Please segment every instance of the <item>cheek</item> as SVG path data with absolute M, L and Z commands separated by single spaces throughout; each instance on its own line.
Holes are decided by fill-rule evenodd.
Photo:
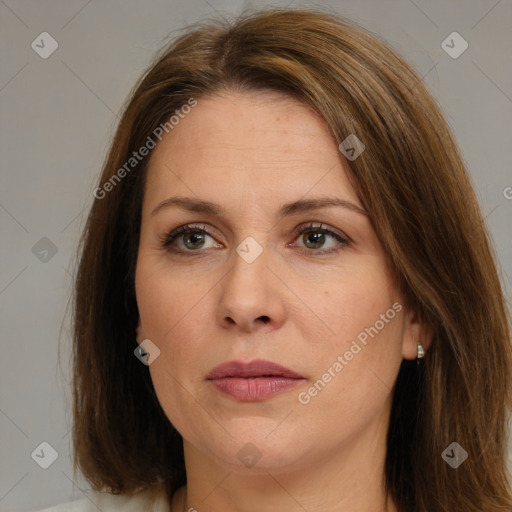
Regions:
M 318 314 L 329 328 L 331 335 L 319 342 L 312 329 L 309 333 L 310 356 L 314 362 L 310 385 L 301 396 L 299 401 L 306 409 L 311 408 L 312 417 L 330 417 L 339 426 L 340 419 L 347 426 L 353 422 L 358 423 L 369 419 L 384 403 L 391 393 L 402 359 L 401 351 L 403 324 L 403 308 L 400 297 L 388 276 L 378 264 L 356 277 L 347 274 L 321 294 L 323 307 Z
M 198 315 L 205 318 L 204 303 L 200 301 L 205 292 L 187 278 L 182 277 L 141 263 L 138 269 L 136 281 L 137 299 L 143 334 L 157 345 L 160 351 L 159 357 L 148 367 L 155 391 L 159 401 L 169 420 L 179 432 L 189 435 L 190 425 L 205 424 L 204 411 L 192 398 L 196 379 L 202 379 L 204 373 L 198 364 L 200 351 L 199 343 L 202 337 L 197 330 L 199 326 L 197 321 Z
M 385 268 L 380 261 L 374 257 L 375 261 L 367 261 L 366 265 L 357 269 L 353 266 L 340 273 L 335 279 L 331 279 L 321 295 L 317 295 L 318 300 L 315 304 L 315 312 L 323 319 L 325 324 L 330 330 L 331 349 L 337 352 L 342 349 L 360 334 L 360 339 L 364 342 L 365 336 L 371 340 L 368 330 L 375 334 L 375 327 L 380 333 L 388 335 L 393 330 L 393 338 L 399 340 L 397 335 L 400 331 L 400 320 L 398 320 L 400 305 L 400 297 Z M 396 301 L 398 306 L 392 307 Z
M 149 338 L 153 337 L 162 343 L 166 343 L 167 337 L 171 336 L 174 331 L 179 329 L 183 323 L 187 323 L 201 305 L 201 299 L 205 292 L 202 286 L 185 272 L 169 268 L 160 260 L 149 257 L 141 257 L 138 262 L 136 276 L 136 293 L 139 312 L 145 335 Z
M 180 393 L 179 384 L 187 385 L 203 378 L 203 374 L 208 363 L 204 361 L 202 355 L 204 344 L 208 342 L 209 334 L 204 332 L 205 325 L 211 326 L 213 321 L 213 313 L 209 304 L 207 293 L 213 285 L 191 278 L 190 273 L 172 269 L 151 257 L 141 258 L 138 264 L 136 276 L 136 293 L 143 335 L 157 345 L 160 350 L 160 355 L 150 367 L 151 374 L 156 389 L 161 387 L 166 394 L 173 392 Z

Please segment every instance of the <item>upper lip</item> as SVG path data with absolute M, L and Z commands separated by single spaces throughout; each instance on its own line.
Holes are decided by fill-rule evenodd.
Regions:
M 223 363 L 214 368 L 207 376 L 207 380 L 211 380 L 229 377 L 252 377 L 277 376 L 295 379 L 302 379 L 303 377 L 290 369 L 269 361 L 259 359 L 248 362 L 239 361 L 235 360 Z

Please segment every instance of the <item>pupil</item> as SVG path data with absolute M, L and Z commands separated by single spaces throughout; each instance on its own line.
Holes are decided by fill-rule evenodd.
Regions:
M 315 247 L 319 247 L 319 246 L 323 245 L 324 241 L 325 234 L 323 233 L 308 233 L 306 236 L 306 240 L 309 240 L 313 238 L 314 239 L 312 243 L 313 243 Z M 308 245 L 308 242 L 306 241 L 306 245 Z
M 194 244 L 198 242 L 200 244 L 204 241 L 200 239 L 204 236 L 200 233 L 192 233 L 186 235 L 185 244 L 188 245 L 187 241 L 190 241 L 192 238 L 192 248 L 194 248 Z M 198 237 L 200 241 L 196 240 L 198 239 L 193 237 Z

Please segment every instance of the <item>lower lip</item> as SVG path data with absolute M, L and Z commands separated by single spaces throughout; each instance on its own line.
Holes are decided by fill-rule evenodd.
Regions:
M 275 395 L 297 385 L 302 379 L 294 379 L 275 376 L 277 377 L 262 377 L 250 378 L 228 377 L 211 380 L 212 384 L 221 392 L 236 399 L 246 401 L 260 401 Z

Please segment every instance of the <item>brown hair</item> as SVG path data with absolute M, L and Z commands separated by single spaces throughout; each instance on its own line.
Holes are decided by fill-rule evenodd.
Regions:
M 389 428 L 385 477 L 387 487 L 400 511 L 489 512 L 511 510 L 512 500 L 506 465 L 507 420 L 512 406 L 511 355 L 508 312 L 480 210 L 458 149 L 440 110 L 413 69 L 377 38 L 337 15 L 310 10 L 271 9 L 243 16 L 234 23 L 213 21 L 194 26 L 169 45 L 141 79 L 125 108 L 103 170 L 99 186 L 103 187 L 162 124 L 191 99 L 222 91 L 275 90 L 303 101 L 323 117 L 338 144 L 353 133 L 367 146 L 363 154 L 349 164 L 349 176 L 381 242 L 407 301 L 434 330 L 432 344 L 420 366 L 404 360 L 396 381 Z M 134 357 L 138 314 L 134 285 L 147 157 L 94 200 L 80 244 L 80 257 L 74 300 L 74 462 L 95 489 L 128 494 L 151 486 L 165 487 L 169 495 L 186 482 L 182 438 L 167 419 L 155 395 L 148 369 Z M 450 467 L 440 455 L 455 440 L 470 456 L 457 470 Z

